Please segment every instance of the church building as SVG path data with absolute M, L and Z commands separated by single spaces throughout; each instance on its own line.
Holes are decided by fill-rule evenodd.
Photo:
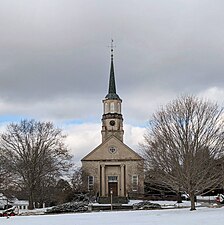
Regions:
M 111 50 L 111 59 L 109 83 L 108 93 L 103 101 L 102 130 L 101 129 L 102 139 L 102 143 L 94 149 L 82 159 L 83 183 L 86 190 L 97 196 L 101 199 L 110 197 L 112 195 L 115 197 L 125 198 L 128 196 L 137 196 L 144 193 L 144 176 L 143 167 L 144 162 L 142 157 L 140 156 L 123 142 L 123 138 L 124 132 L 123 128 L 122 101 L 116 91 L 114 68 L 113 41 L 112 43 Z

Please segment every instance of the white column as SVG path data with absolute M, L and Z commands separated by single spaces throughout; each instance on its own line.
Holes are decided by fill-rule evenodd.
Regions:
M 124 172 L 124 166 L 122 163 L 121 168 L 121 194 L 120 192 L 121 196 L 124 196 L 125 195 L 124 192 L 125 187 L 124 186 L 125 181 Z
M 105 196 L 105 165 L 101 165 L 101 177 L 102 175 L 101 180 L 101 184 L 102 196 Z

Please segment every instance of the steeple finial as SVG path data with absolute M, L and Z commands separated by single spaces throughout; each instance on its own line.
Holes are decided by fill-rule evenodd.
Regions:
M 111 49 L 111 60 L 110 73 L 109 86 L 108 95 L 107 93 L 106 98 L 111 99 L 120 99 L 118 95 L 116 93 L 115 77 L 114 72 L 114 66 L 113 62 L 114 56 L 114 46 L 115 48 L 114 43 L 112 38 L 110 47 Z
M 113 55 L 114 47 L 117 47 L 115 46 L 114 46 L 113 39 L 111 39 L 111 47 L 110 45 L 111 51 L 111 61 L 113 61 Z

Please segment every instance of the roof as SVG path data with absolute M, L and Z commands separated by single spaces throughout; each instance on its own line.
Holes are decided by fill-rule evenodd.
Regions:
M 133 150 L 122 142 L 115 136 L 113 135 L 107 139 L 102 143 L 94 149 L 81 160 L 82 161 L 138 161 L 143 160 L 143 158 Z M 113 154 L 110 153 L 108 149 L 111 146 L 116 146 L 118 151 Z

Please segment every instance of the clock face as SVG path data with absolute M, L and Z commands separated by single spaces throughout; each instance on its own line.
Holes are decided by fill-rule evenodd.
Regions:
M 115 121 L 113 120 L 111 120 L 110 123 L 111 126 L 114 126 L 115 125 Z

